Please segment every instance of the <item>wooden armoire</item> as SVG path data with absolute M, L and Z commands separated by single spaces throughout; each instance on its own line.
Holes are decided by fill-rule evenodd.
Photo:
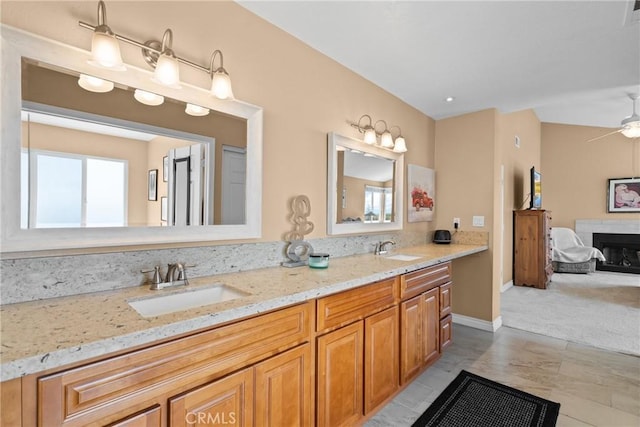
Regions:
M 545 289 L 550 281 L 553 273 L 551 254 L 551 212 L 544 210 L 516 210 L 513 214 L 513 285 L 528 286 Z

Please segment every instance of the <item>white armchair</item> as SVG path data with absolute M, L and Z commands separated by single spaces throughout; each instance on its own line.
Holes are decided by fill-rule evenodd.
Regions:
M 554 272 L 581 273 L 587 273 L 595 271 L 596 260 L 605 261 L 605 257 L 599 249 L 591 247 L 586 247 L 580 238 L 571 229 L 562 227 L 552 227 L 551 232 L 552 261 Z

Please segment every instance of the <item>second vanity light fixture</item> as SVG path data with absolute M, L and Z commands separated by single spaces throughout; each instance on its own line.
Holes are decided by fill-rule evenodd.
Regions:
M 141 48 L 144 59 L 149 65 L 155 69 L 152 80 L 159 84 L 174 88 L 180 88 L 179 62 L 207 73 L 211 76 L 211 94 L 219 99 L 233 99 L 233 95 L 230 78 L 223 66 L 223 56 L 221 50 L 215 50 L 211 56 L 210 64 L 208 68 L 177 56 L 172 49 L 173 35 L 171 29 L 165 30 L 161 43 L 153 40 L 142 43 L 113 32 L 106 22 L 106 5 L 100 0 L 98 4 L 98 26 L 79 21 L 79 26 L 93 31 L 92 44 L 92 65 L 119 71 L 126 69 L 122 59 L 118 41 L 122 41 Z M 107 92 L 113 89 L 113 83 L 93 76 L 81 75 L 78 84 L 86 90 L 97 92 Z M 164 100 L 162 96 L 137 89 L 135 97 L 138 101 L 150 105 L 160 105 Z M 188 104 L 185 112 L 192 115 L 201 116 L 208 114 L 209 109 L 193 104 Z M 215 67 L 215 60 L 219 56 L 219 66 Z
M 374 124 L 372 118 L 366 114 L 361 116 L 357 123 L 349 123 L 352 127 L 357 128 L 359 132 L 364 134 L 363 141 L 369 145 L 374 145 L 399 153 L 407 152 L 406 142 L 401 133 L 401 130 L 399 126 L 393 126 L 389 129 L 385 120 L 378 120 Z M 398 128 L 398 136 L 394 139 L 391 132 L 394 128 Z M 380 128 L 379 124 L 384 125 L 384 130 Z M 380 141 L 378 143 L 378 136 L 380 137 Z M 363 119 L 365 120 L 363 124 Z

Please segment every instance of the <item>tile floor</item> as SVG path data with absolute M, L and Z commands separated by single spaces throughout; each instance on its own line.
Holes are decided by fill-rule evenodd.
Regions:
M 611 352 L 502 326 L 495 334 L 459 325 L 454 325 L 454 341 L 441 358 L 366 423 L 367 427 L 392 427 L 410 426 L 450 382 L 463 369 L 550 400 L 562 403 L 557 426 L 640 427 L 640 357 Z

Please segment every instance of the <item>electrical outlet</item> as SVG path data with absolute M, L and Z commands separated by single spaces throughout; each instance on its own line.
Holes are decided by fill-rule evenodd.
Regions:
M 458 229 L 460 226 L 460 218 L 453 218 L 453 223 L 454 229 Z

